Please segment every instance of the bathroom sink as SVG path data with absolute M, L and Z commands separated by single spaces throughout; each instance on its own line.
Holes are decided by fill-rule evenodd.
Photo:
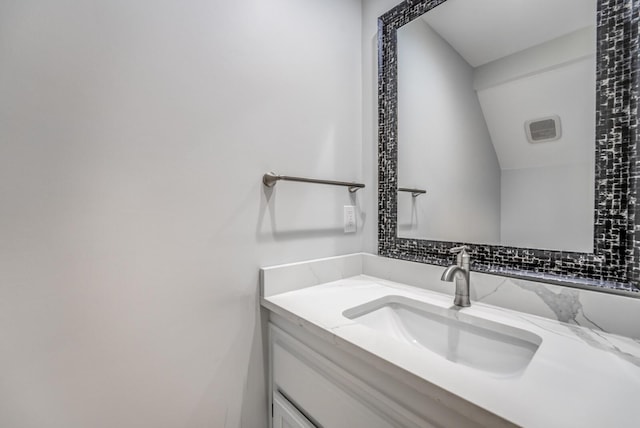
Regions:
M 399 296 L 388 296 L 346 310 L 342 315 L 358 323 L 395 339 L 432 352 L 452 362 L 497 375 L 511 376 L 521 373 L 532 359 L 542 341 L 539 336 L 528 331 L 467 314 L 458 308 L 445 308 Z

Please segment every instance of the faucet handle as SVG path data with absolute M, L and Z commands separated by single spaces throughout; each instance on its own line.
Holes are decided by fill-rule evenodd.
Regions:
M 453 254 L 457 254 L 456 261 L 457 265 L 465 269 L 469 270 L 470 257 L 467 251 L 471 249 L 466 245 L 461 245 L 463 246 L 453 247 L 448 251 Z
M 460 253 L 464 253 L 471 249 L 466 245 L 461 245 L 463 246 L 454 247 L 449 249 L 449 252 L 453 254 Z

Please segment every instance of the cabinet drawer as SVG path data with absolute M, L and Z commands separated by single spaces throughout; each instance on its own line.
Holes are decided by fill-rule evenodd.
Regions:
M 317 428 L 301 413 L 284 397 L 279 392 L 274 392 L 273 397 L 273 428 Z
M 316 426 L 330 428 L 388 428 L 392 427 L 415 428 L 430 428 L 434 426 L 372 388 L 337 365 L 273 325 L 270 325 L 270 340 L 271 386 L 274 399 L 281 392 L 289 401 Z

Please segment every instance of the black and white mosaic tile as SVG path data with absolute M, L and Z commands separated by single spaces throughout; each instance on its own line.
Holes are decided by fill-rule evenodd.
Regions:
M 471 247 L 472 270 L 596 289 L 604 291 L 637 291 L 640 277 L 640 220 L 636 201 L 640 180 L 640 159 L 637 151 L 638 129 L 638 56 L 640 52 L 638 30 L 640 5 L 634 0 L 598 0 L 597 23 L 597 56 L 595 182 L 594 253 L 583 253 L 500 246 L 465 244 Z M 397 46 L 396 33 L 398 28 L 447 0 L 406 0 L 379 18 L 378 25 L 379 62 L 378 89 L 379 152 L 378 185 L 379 235 L 378 252 L 382 256 L 438 265 L 450 265 L 454 260 L 448 250 L 463 243 L 399 238 L 397 234 Z

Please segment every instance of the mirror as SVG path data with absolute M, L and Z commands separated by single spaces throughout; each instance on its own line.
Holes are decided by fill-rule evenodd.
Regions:
M 417 197 L 408 192 L 398 192 L 398 237 L 569 251 L 593 252 L 596 55 L 596 0 L 448 0 L 397 30 L 398 89 L 398 186 L 425 189 L 428 193 Z
M 640 273 L 640 232 L 636 204 L 640 178 L 636 171 L 640 161 L 637 152 L 638 75 L 640 3 L 629 0 L 406 0 L 381 16 L 378 22 L 378 253 L 382 256 L 447 266 L 454 261 L 449 249 L 465 243 L 471 250 L 471 270 L 638 296 Z

